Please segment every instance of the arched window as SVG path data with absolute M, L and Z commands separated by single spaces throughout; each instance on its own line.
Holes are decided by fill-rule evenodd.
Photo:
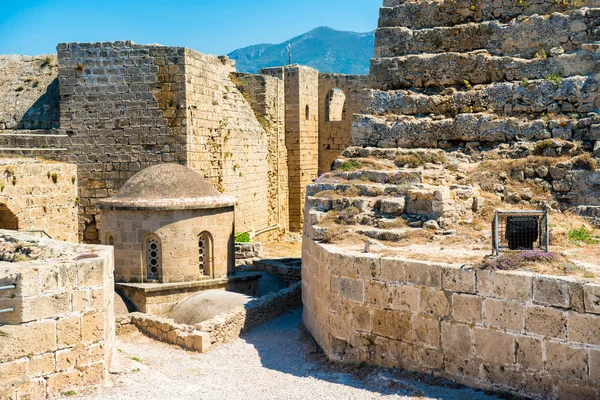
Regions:
M 110 246 L 114 246 L 114 238 L 112 234 L 111 233 L 107 233 L 106 238 L 105 244 Z
M 16 215 L 4 204 L 0 204 L 0 229 L 11 230 L 18 230 L 18 219 Z
M 212 272 L 212 238 L 208 232 L 204 232 L 199 235 L 198 239 L 199 247 L 199 269 L 201 274 L 210 276 Z
M 309 105 L 306 105 L 305 110 L 305 120 L 309 120 L 310 116 L 310 109 Z
M 155 281 L 160 279 L 160 274 L 162 266 L 162 261 L 161 246 L 160 239 L 156 235 L 152 234 L 147 237 L 145 241 L 146 264 L 147 274 L 147 279 L 150 280 Z
M 338 88 L 333 88 L 327 95 L 326 101 L 325 114 L 326 121 L 341 121 L 345 118 L 346 104 L 346 96 L 342 90 Z

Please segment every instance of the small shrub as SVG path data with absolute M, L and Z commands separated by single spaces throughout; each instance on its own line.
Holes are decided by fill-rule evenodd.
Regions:
M 52 182 L 55 184 L 57 184 L 58 180 L 58 173 L 54 172 L 53 174 L 52 172 L 51 179 L 52 177 Z
M 337 220 L 341 223 L 350 225 L 355 223 L 356 217 L 360 214 L 360 210 L 356 207 L 352 206 L 350 206 L 338 212 Z
M 73 396 L 77 395 L 77 392 L 74 390 L 68 390 L 61 393 L 65 396 Z
M 251 238 L 249 233 L 247 232 L 240 232 L 242 233 L 237 233 L 235 236 L 235 242 L 240 243 L 247 243 L 251 242 Z
M 471 84 L 468 80 L 464 80 L 463 82 L 465 87 L 467 90 L 471 90 L 472 89 L 472 85 Z
M 416 153 L 402 154 L 397 156 L 395 160 L 395 165 L 401 168 L 404 167 L 412 168 L 416 168 L 424 164 L 428 163 L 439 164 L 443 164 L 449 162 L 445 154 L 446 153 L 433 152 Z
M 75 184 L 76 182 L 76 176 L 72 176 L 71 179 L 72 184 Z
M 522 81 L 523 86 L 525 87 L 529 87 L 530 85 L 530 83 L 528 79 L 526 78 L 525 77 Z
M 528 250 L 524 251 L 512 251 L 502 254 L 495 259 L 489 259 L 485 261 L 481 267 L 482 269 L 491 270 L 496 270 L 509 271 L 522 269 L 529 264 L 540 263 L 550 263 L 557 260 L 559 258 L 556 254 L 548 253 L 538 250 Z
M 20 86 L 16 88 L 15 91 L 16 92 L 20 92 L 24 90 L 25 88 L 22 86 Z
M 51 68 L 52 61 L 52 57 L 48 56 L 46 56 L 43 61 L 41 65 L 42 69 L 44 67 L 50 66 Z
M 541 48 L 536 54 L 535 52 L 535 57 L 539 60 L 543 60 L 548 58 L 546 57 L 548 57 L 546 52 L 545 49 Z
M 563 78 L 558 75 L 553 73 L 554 74 L 549 74 L 545 76 L 545 79 L 552 82 L 557 85 L 559 85 L 563 82 Z
M 350 160 L 350 161 L 343 161 L 339 167 L 339 170 L 344 172 L 361 169 L 362 168 L 362 164 L 358 161 L 354 160 Z
M 585 153 L 573 159 L 573 169 L 581 170 L 594 171 L 592 172 L 598 171 L 599 167 L 598 161 L 589 153 Z
M 74 70 L 81 72 L 83 72 L 85 67 L 84 64 L 80 63 L 78 65 L 74 67 Z
M 514 0 L 514 4 L 519 7 L 528 7 L 528 4 L 526 0 Z
M 469 7 L 469 9 L 474 12 L 477 11 L 477 6 L 473 5 Z
M 592 236 L 590 232 L 584 227 L 579 228 L 571 230 L 568 234 L 568 239 L 572 242 L 583 242 L 591 244 L 598 243 L 598 240 Z
M 131 360 L 138 362 L 141 362 L 141 359 L 137 357 L 131 357 Z
M 538 141 L 535 144 L 535 150 L 539 153 L 543 152 L 544 150 L 552 148 L 555 141 L 552 139 L 548 139 L 544 140 Z

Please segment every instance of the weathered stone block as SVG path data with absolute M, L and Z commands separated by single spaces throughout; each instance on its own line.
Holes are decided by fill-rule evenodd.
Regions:
M 28 364 L 27 369 L 28 376 L 32 377 L 39 376 L 45 374 L 49 374 L 55 372 L 55 357 L 54 353 L 48 353 L 37 356 L 31 357 Z
M 60 394 L 69 390 L 75 390 L 82 385 L 82 373 L 77 370 L 73 370 L 75 371 L 62 372 L 50 375 L 47 380 L 47 391 L 49 396 L 57 396 Z
M 485 304 L 486 324 L 491 327 L 502 329 L 507 329 L 519 332 L 523 330 L 524 325 L 525 307 L 522 303 L 512 301 L 504 300 L 486 299 Z
M 405 264 L 406 281 L 420 286 L 440 288 L 441 286 L 441 270 L 440 266 L 433 264 L 422 262 L 407 261 Z
M 546 367 L 549 373 L 558 376 L 566 378 L 583 380 L 587 378 L 587 357 L 586 350 L 582 348 L 576 348 L 572 347 L 567 344 L 552 342 L 546 342 Z
M 6 325 L 0 327 L 0 335 L 3 341 L 3 346 L 0 346 L 0 362 L 4 362 L 26 356 L 30 354 L 37 355 L 57 350 L 56 349 L 56 324 L 54 320 L 45 320 L 19 325 Z
M 482 320 L 482 309 L 483 299 L 477 296 L 453 294 L 452 299 L 452 316 L 455 321 L 467 323 L 480 323 Z
M 600 316 L 588 314 L 581 314 L 574 312 L 569 312 L 568 317 L 568 338 L 569 342 L 576 342 L 595 345 L 600 345 Z
M 343 277 L 331 276 L 331 290 L 336 293 L 338 293 L 348 300 L 360 303 L 363 303 L 365 299 L 365 284 L 364 280 L 360 280 Z
M 387 282 L 404 282 L 406 279 L 406 274 L 404 264 L 401 260 L 388 258 L 383 258 L 381 262 L 381 279 Z
M 558 400 L 598 400 L 599 396 L 599 392 L 597 388 L 580 386 L 569 384 L 562 381 L 558 386 Z
M 583 287 L 584 299 L 585 311 L 589 313 L 600 314 L 600 285 L 596 284 L 584 284 Z
M 80 320 L 80 316 L 72 316 L 70 317 L 62 318 L 57 321 L 56 332 L 57 344 L 59 348 L 63 348 L 77 345 L 81 339 Z
M 367 304 L 384 308 L 389 307 L 391 300 L 391 291 L 387 284 L 383 282 L 374 281 L 366 281 L 366 298 Z
M 191 347 L 195 350 L 203 353 L 207 353 L 210 349 L 211 342 L 210 338 L 210 334 L 206 332 L 194 331 L 190 333 L 189 337 L 191 341 Z
M 373 332 L 378 335 L 393 339 L 401 340 L 408 342 L 412 340 L 411 321 L 411 317 L 410 313 L 399 311 L 379 310 L 375 310 L 373 316 Z
M 83 315 L 81 322 L 81 341 L 84 343 L 91 343 L 96 342 L 103 339 L 104 335 L 104 313 L 91 313 Z
M 524 368 L 539 371 L 543 371 L 544 367 L 542 348 L 542 340 L 535 338 L 524 336 L 516 336 L 516 360 L 519 365 Z
M 521 274 L 513 272 L 477 271 L 477 287 L 480 294 L 489 296 L 512 299 L 513 300 L 530 300 L 532 293 L 532 276 L 525 274 Z
M 415 312 L 419 310 L 420 290 L 414 287 L 409 286 L 395 285 L 389 285 L 388 288 L 390 292 L 391 296 L 391 302 L 390 306 L 392 309 L 399 310 L 411 311 Z
M 533 281 L 533 301 L 539 304 L 558 307 L 566 308 L 570 307 L 570 282 L 556 278 L 544 277 L 536 277 Z
M 430 347 L 439 348 L 441 339 L 440 322 L 437 318 L 426 317 L 419 314 L 414 314 L 412 320 L 412 329 L 415 343 L 423 344 Z
M 422 289 L 421 291 L 420 312 L 426 315 L 434 316 L 439 318 L 443 318 L 450 314 L 451 308 L 450 304 L 446 296 L 446 293 L 440 290 L 432 289 Z
M 511 364 L 515 363 L 515 336 L 498 331 L 479 328 L 474 328 L 474 341 L 475 355 L 485 361 L 494 363 L 505 364 Z
M 26 360 L 21 360 L 5 363 L 0 364 L 0 385 L 4 386 L 5 385 L 22 381 L 23 378 L 26 372 L 27 364 Z
M 447 323 L 448 322 L 441 322 L 441 328 L 442 346 L 445 353 L 451 353 L 466 358 L 473 354 L 472 335 L 472 331 L 468 325 Z
M 406 205 L 406 200 L 403 196 L 398 198 L 385 198 L 381 200 L 381 205 L 380 210 L 384 213 L 396 215 L 401 215 L 404 213 Z
M 600 350 L 596 349 L 589 349 L 589 376 L 592 381 L 596 382 L 600 382 Z
M 442 271 L 442 285 L 443 289 L 456 292 L 470 293 L 472 294 L 476 293 L 476 274 L 474 270 L 468 270 L 453 268 L 444 268 Z
M 527 308 L 526 317 L 525 328 L 527 332 L 534 333 L 544 336 L 560 339 L 566 339 L 567 327 L 567 317 L 566 313 L 559 310 L 548 307 L 531 306 Z

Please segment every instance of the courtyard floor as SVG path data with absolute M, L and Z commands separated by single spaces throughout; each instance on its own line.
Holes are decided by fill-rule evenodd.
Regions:
M 327 362 L 322 355 L 315 351 L 315 345 L 301 326 L 301 309 L 297 309 L 258 327 L 239 339 L 227 344 L 215 347 L 210 353 L 200 354 L 186 351 L 178 347 L 154 341 L 136 332 L 117 337 L 117 349 L 114 369 L 119 373 L 111 374 L 112 382 L 109 386 L 78 394 L 68 398 L 101 399 L 154 399 L 169 400 L 190 399 L 273 400 L 342 399 L 395 399 L 492 400 L 497 399 L 477 391 L 448 383 L 428 384 L 408 374 L 395 374 L 386 370 L 363 367 L 352 370 Z

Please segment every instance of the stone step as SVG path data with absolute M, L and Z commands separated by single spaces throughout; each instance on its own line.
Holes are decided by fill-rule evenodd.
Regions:
M 536 141 L 552 138 L 571 140 L 591 141 L 600 140 L 600 127 L 593 118 L 572 119 L 559 122 L 544 119 L 528 120 L 521 118 L 507 117 L 486 113 L 476 113 L 472 114 L 459 114 L 453 118 L 433 119 L 429 117 L 419 118 L 408 116 L 388 116 L 384 118 L 371 115 L 358 114 L 354 116 L 351 146 L 390 148 L 418 148 L 448 148 L 457 143 L 482 142 L 488 144 L 503 143 L 520 140 Z
M 387 171 L 369 170 L 370 169 L 354 171 L 338 171 L 339 166 L 346 162 L 345 160 L 336 160 L 334 164 L 334 171 L 330 174 L 335 178 L 339 178 L 348 181 L 365 181 L 383 184 L 401 185 L 415 183 L 423 183 L 423 175 L 422 171 L 404 171 L 396 169 Z
M 312 197 L 327 199 L 333 199 L 342 194 L 344 198 L 353 197 L 367 197 L 374 198 L 384 196 L 396 196 L 404 191 L 407 185 L 389 184 L 380 184 L 367 182 L 358 184 L 356 183 L 342 183 L 338 182 L 329 175 L 325 175 L 325 177 L 332 180 L 327 182 L 318 182 L 308 186 L 306 194 L 307 198 Z M 347 192 L 349 188 L 351 191 Z M 322 193 L 324 192 L 331 192 L 329 193 Z
M 419 115 L 455 115 L 459 113 L 471 113 L 486 112 L 503 113 L 507 115 L 564 113 L 568 115 L 588 113 L 596 109 L 599 98 L 598 92 L 599 84 L 597 80 L 591 77 L 576 76 L 563 79 L 559 84 L 547 79 L 525 81 L 492 83 L 484 86 L 478 85 L 471 89 L 464 88 L 460 90 L 450 89 L 430 95 L 413 91 L 399 90 L 390 91 L 372 90 L 365 90 L 363 112 L 367 114 L 383 115 L 388 114 Z
M 481 22 L 491 20 L 497 20 L 505 22 L 520 16 L 539 15 L 545 15 L 557 12 L 563 12 L 584 7 L 600 7 L 600 0 L 585 0 L 577 2 L 576 6 L 567 7 L 556 0 L 474 0 L 442 1 L 436 0 L 413 1 L 391 0 L 386 2 L 385 6 L 380 9 L 379 28 L 396 26 L 417 29 L 438 26 L 451 26 L 471 22 Z
M 578 51 L 544 59 L 525 59 L 512 57 L 491 55 L 485 51 L 479 51 L 473 52 L 411 55 L 391 58 L 376 58 L 371 60 L 371 76 L 373 88 L 387 90 L 409 88 L 460 86 L 490 83 L 494 82 L 531 80 L 538 79 L 590 75 L 600 71 L 600 66 L 597 59 L 596 51 L 600 46 L 586 44 Z
M 387 27 L 377 29 L 375 37 L 375 58 L 384 57 L 396 57 L 410 54 L 456 52 L 464 52 L 485 49 L 492 54 L 531 58 L 537 56 L 542 58 L 550 55 L 551 49 L 556 48 L 553 52 L 562 51 L 571 52 L 577 50 L 583 43 L 600 40 L 600 30 L 595 28 L 599 26 L 600 8 L 576 10 L 568 14 L 555 13 L 550 16 L 534 15 L 526 18 L 513 20 L 507 24 L 496 21 L 462 24 L 451 27 L 439 27 L 415 30 L 402 27 Z
M 68 135 L 60 134 L 58 130 L 36 130 L 32 131 L 18 130 L 12 130 L 8 131 L 0 131 L 0 154 L 23 155 L 49 155 L 67 151 L 67 146 L 70 140 Z

